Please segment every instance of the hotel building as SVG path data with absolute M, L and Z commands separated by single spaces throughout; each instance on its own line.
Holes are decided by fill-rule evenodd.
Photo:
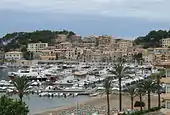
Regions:
M 38 52 L 48 47 L 48 43 L 30 43 L 29 45 L 28 43 L 27 51 L 36 52 Z

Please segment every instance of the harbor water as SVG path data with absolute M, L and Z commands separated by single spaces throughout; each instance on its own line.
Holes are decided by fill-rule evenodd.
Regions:
M 28 104 L 30 110 L 30 114 L 32 114 L 38 112 L 45 111 L 43 110 L 51 109 L 63 106 L 71 105 L 82 102 L 83 101 L 85 101 L 89 99 L 91 97 L 85 96 L 80 96 L 76 97 L 72 98 L 74 97 L 60 98 L 55 97 L 53 98 L 44 97 L 40 97 L 37 95 L 29 95 L 24 97 L 24 101 Z M 8 71 L 16 71 L 16 69 L 0 69 L 0 80 L 6 80 L 10 79 L 8 77 Z M 0 95 L 4 95 L 2 94 L 0 94 Z M 16 97 L 15 95 L 14 97 Z

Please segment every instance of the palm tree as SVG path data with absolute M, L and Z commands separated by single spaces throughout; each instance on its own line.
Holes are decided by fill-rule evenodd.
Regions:
M 142 84 L 143 89 L 145 89 L 147 93 L 148 97 L 148 111 L 150 109 L 151 105 L 151 92 L 157 89 L 157 85 L 152 79 L 148 78 L 148 79 L 142 81 L 144 82 L 141 82 Z
M 12 80 L 12 84 L 13 84 L 15 88 L 14 92 L 17 93 L 20 99 L 21 102 L 23 97 L 23 96 L 28 94 L 29 86 L 31 85 L 29 81 L 25 76 L 20 76 L 22 77 L 16 77 Z
M 142 104 L 143 101 L 142 96 L 146 94 L 146 92 L 144 88 L 143 87 L 142 83 L 141 82 L 137 84 L 136 87 L 136 95 L 139 96 L 140 102 L 140 110 L 142 111 L 143 110 L 141 102 Z
M 133 73 L 130 71 L 130 67 L 124 66 L 125 62 L 126 61 L 122 58 L 121 58 L 117 61 L 119 62 L 115 64 L 113 68 L 113 72 L 112 70 L 111 73 L 114 74 L 114 78 L 112 79 L 118 79 L 119 85 L 119 110 L 122 111 L 122 79 L 126 79 L 131 78 L 130 73 Z
M 157 86 L 158 100 L 158 107 L 162 106 L 161 105 L 160 91 L 161 87 L 160 85 L 160 81 L 161 77 L 165 75 L 166 71 L 165 73 L 165 69 L 161 69 L 160 68 L 159 73 L 152 73 L 149 77 L 152 79 L 156 79 Z
M 109 77 L 107 77 L 104 82 L 103 85 L 104 89 L 103 93 L 106 93 L 107 99 L 107 106 L 108 110 L 107 111 L 108 115 L 110 115 L 110 101 L 109 94 L 110 96 L 112 85 L 111 87 L 112 83 L 112 79 Z
M 165 69 L 161 69 L 157 75 L 156 80 L 157 78 L 157 86 L 158 100 L 158 107 L 162 106 L 161 105 L 160 91 L 161 87 L 160 85 L 160 81 L 161 77 L 165 75 L 166 71 L 165 73 Z
M 143 64 L 144 60 L 142 57 L 142 53 L 137 53 L 139 54 L 134 54 L 132 60 L 133 58 L 134 62 L 136 62 L 141 65 Z
M 134 103 L 132 102 L 134 102 L 134 98 L 136 95 L 136 87 L 132 86 L 128 86 L 125 90 L 130 96 L 131 102 L 131 108 L 133 111 L 133 107 Z

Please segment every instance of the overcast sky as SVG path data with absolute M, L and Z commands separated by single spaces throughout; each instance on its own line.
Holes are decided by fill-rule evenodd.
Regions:
M 53 30 L 64 29 L 68 29 L 73 31 L 80 35 L 87 36 L 85 35 L 94 34 L 98 35 L 105 34 L 111 35 L 117 37 L 123 37 L 131 39 L 137 36 L 146 35 L 150 30 L 157 29 L 155 30 L 162 29 L 169 29 L 170 25 L 170 17 L 169 13 L 170 9 L 170 0 L 0 0 L 0 38 L 7 33 L 11 32 L 22 31 L 30 31 L 48 29 Z

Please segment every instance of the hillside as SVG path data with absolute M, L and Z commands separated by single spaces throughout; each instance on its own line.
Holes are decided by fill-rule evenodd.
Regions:
M 60 31 L 56 31 L 42 30 L 43 31 L 27 32 L 17 32 L 9 34 L 6 34 L 4 37 L 0 39 L 0 47 L 4 49 L 6 51 L 12 50 L 19 49 L 23 50 L 26 49 L 28 43 L 32 43 L 43 42 L 49 43 L 49 45 L 52 45 L 56 43 L 55 37 L 56 38 L 58 34 L 63 34 L 67 35 L 68 40 L 71 35 L 75 35 L 75 33 L 71 31 L 64 30 Z
M 28 43 L 32 43 L 43 42 L 49 43 L 49 45 L 53 45 L 56 44 L 56 39 L 57 35 L 62 34 L 68 35 L 67 36 L 68 41 L 72 40 L 71 39 L 71 36 L 76 34 L 74 32 L 65 30 L 59 31 L 41 30 L 43 31 L 25 32 L 17 32 L 9 34 L 7 34 L 2 38 L 0 40 L 0 48 L 4 49 L 5 51 L 16 50 L 14 49 L 19 49 L 24 52 L 25 52 L 26 48 Z M 161 45 L 161 39 L 170 37 L 170 29 L 169 31 L 163 30 L 157 30 L 159 31 L 152 30 L 154 31 L 150 31 L 147 35 L 138 37 L 134 41 L 134 45 L 144 47 L 142 48 L 156 47 L 160 47 Z
M 160 47 L 161 45 L 161 39 L 170 37 L 170 30 L 168 31 L 164 30 L 160 30 L 156 31 L 155 30 L 151 31 L 145 36 L 138 37 L 138 38 L 134 40 L 134 44 L 137 45 L 139 45 L 143 47 L 143 48 L 147 48 L 152 47 L 152 48 L 156 47 Z

